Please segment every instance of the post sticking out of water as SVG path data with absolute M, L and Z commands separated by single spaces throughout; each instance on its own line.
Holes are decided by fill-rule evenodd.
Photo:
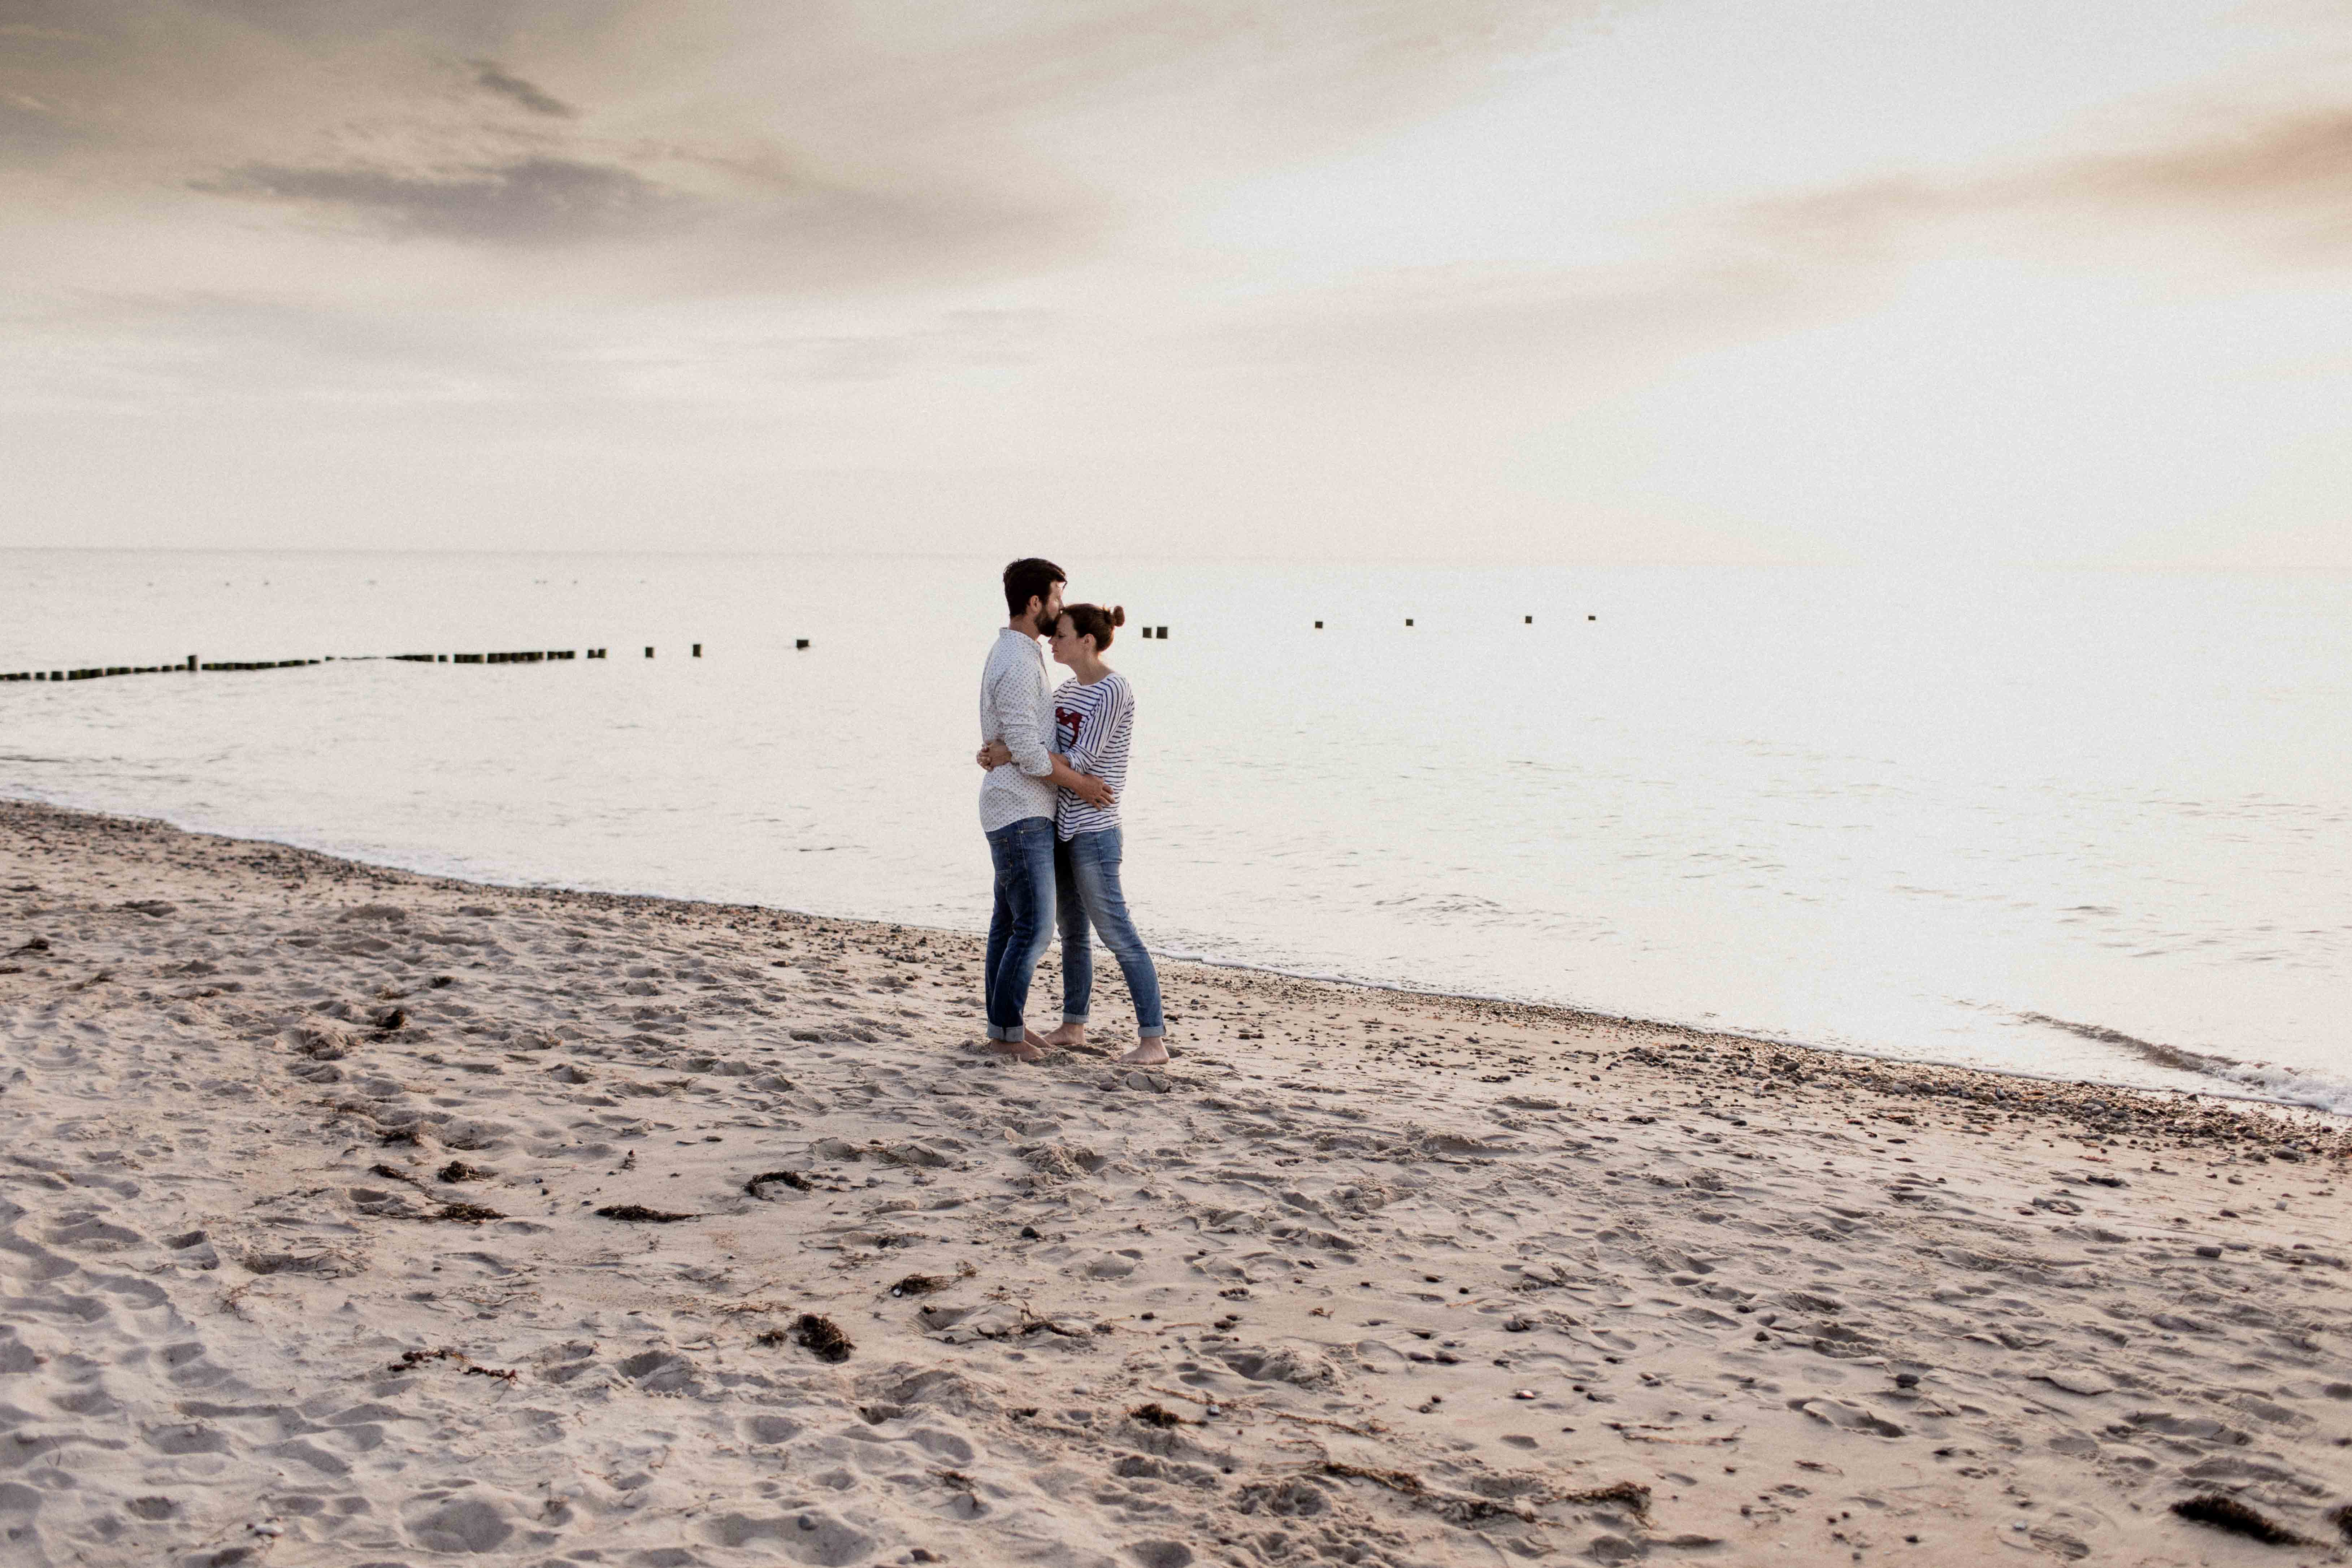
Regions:
M 1588 615 L 1588 622 L 1597 621 L 1597 615 Z
M 1408 616 L 1404 622 L 1405 626 L 1409 628 L 1413 626 L 1415 623 L 1413 618 Z
M 1523 624 L 1530 626 L 1533 624 L 1533 618 L 1531 615 L 1523 616 Z
M 1324 629 L 1324 622 L 1320 620 L 1314 621 L 1314 629 L 1319 630 Z
M 194 654 L 186 655 L 185 668 L 188 672 L 195 672 L 198 667 L 198 656 Z
M 1165 626 L 1160 626 L 1156 628 L 1157 640 L 1167 640 L 1169 628 Z
M 655 656 L 655 647 L 648 646 L 644 650 L 645 658 L 651 660 Z
M 698 658 L 702 656 L 702 645 L 698 642 L 693 644 L 691 647 L 691 657 Z
M 794 643 L 795 650 L 807 650 L 811 645 L 809 638 L 796 638 Z

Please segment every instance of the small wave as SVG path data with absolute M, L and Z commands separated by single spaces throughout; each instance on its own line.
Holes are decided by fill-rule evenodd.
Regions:
M 2191 1072 L 2212 1073 L 2231 1065 L 2231 1059 L 2144 1040 L 2102 1026 L 2077 1023 L 2034 1012 L 2025 1012 L 2013 1015 L 2022 1020 L 2059 1029 L 2084 1038 L 2123 1047 L 2155 1064 Z
M 1395 897 L 1373 900 L 1373 906 L 1411 920 L 1444 923 L 1459 921 L 1496 921 L 1510 915 L 1503 905 L 1492 900 L 1475 895 L 1454 893 L 1407 893 Z
M 2341 1114 L 2352 1114 L 2352 1083 L 2316 1073 L 2246 1061 L 2141 1039 L 2105 1026 L 2074 1022 L 2034 1012 L 2014 1014 L 2019 1019 L 2067 1032 L 2079 1037 L 2123 1048 L 2155 1065 L 2212 1078 L 2256 1090 L 2263 1098 Z

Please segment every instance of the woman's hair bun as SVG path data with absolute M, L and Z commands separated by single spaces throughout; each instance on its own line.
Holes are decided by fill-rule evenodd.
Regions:
M 1074 636 L 1092 637 L 1097 652 L 1109 647 L 1114 639 L 1115 628 L 1124 623 L 1125 615 L 1122 607 L 1105 608 L 1097 605 L 1082 603 L 1065 605 L 1063 613 L 1069 622 Z

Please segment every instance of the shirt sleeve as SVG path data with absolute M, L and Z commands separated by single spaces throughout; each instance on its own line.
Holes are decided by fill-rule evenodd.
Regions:
M 1000 737 L 1013 755 L 1013 764 L 1025 774 L 1043 777 L 1052 773 L 1052 763 L 1044 741 L 1045 730 L 1044 698 L 1032 673 L 1016 667 L 1000 673 L 992 689 L 992 707 L 1002 728 Z
M 1131 695 L 1123 681 L 1113 681 L 1084 727 L 1079 737 L 1066 753 L 1069 766 L 1079 773 L 1097 773 L 1098 760 L 1133 712 Z

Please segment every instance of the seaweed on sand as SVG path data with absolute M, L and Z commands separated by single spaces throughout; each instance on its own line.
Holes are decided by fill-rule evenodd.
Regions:
M 2173 1503 L 2170 1510 L 2177 1516 L 2271 1545 L 2313 1545 L 2317 1544 L 2272 1521 L 2237 1500 L 2220 1494 L 2206 1494 Z
M 794 1342 L 824 1362 L 837 1363 L 848 1359 L 854 1348 L 853 1343 L 831 1319 L 816 1314 L 803 1313 L 795 1321 L 793 1335 Z

